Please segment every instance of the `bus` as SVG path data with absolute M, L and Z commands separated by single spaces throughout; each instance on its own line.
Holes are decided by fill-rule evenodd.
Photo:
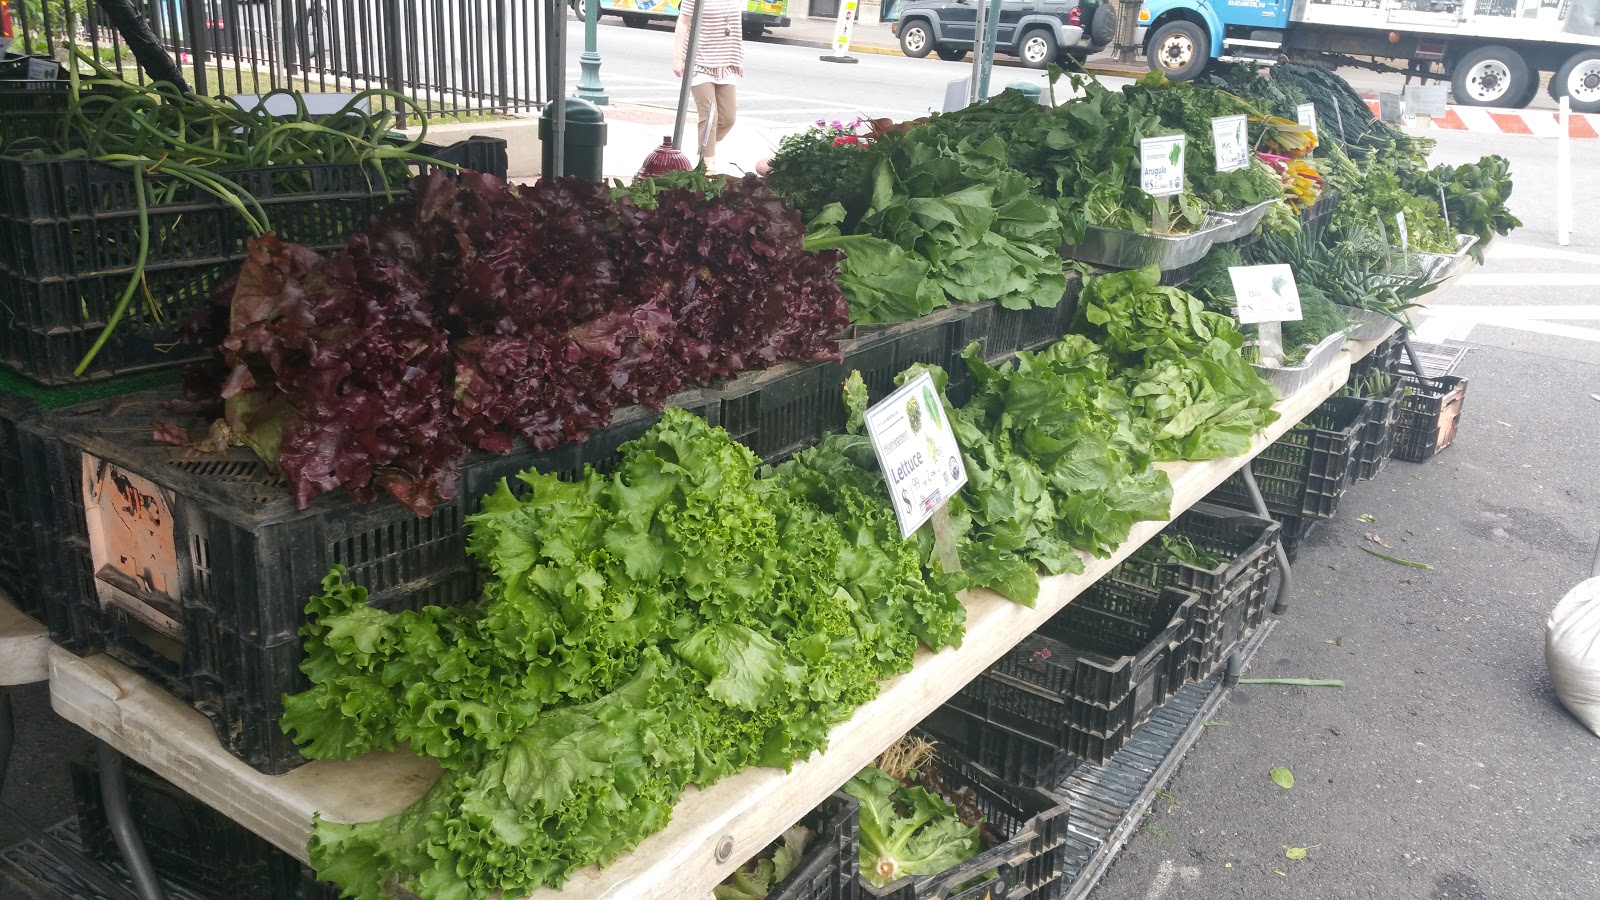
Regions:
M 628 27 L 642 27 L 651 21 L 668 21 L 676 19 L 679 11 L 679 0 L 600 0 L 599 12 L 601 16 L 610 15 L 620 16 Z M 746 40 L 758 40 L 767 28 L 788 27 L 791 21 L 788 15 L 787 0 L 747 0 L 743 18 L 743 35 Z M 580 18 L 584 18 L 586 0 L 572 0 L 573 8 Z

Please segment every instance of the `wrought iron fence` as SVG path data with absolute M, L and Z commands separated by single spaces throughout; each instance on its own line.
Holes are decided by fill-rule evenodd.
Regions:
M 559 78 L 562 61 L 550 42 L 561 30 L 552 17 L 565 15 L 561 0 L 140 0 L 136 3 L 197 92 L 206 95 L 261 95 L 283 87 L 308 93 L 345 93 L 381 87 L 407 96 L 426 117 L 514 112 L 541 109 Z M 123 42 L 91 0 L 11 0 L 16 40 L 10 52 L 53 55 L 64 60 L 73 45 L 130 80 L 145 80 Z

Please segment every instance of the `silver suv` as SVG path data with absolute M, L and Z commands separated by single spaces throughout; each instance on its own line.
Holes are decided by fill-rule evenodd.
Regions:
M 1002 0 L 996 47 L 997 52 L 1017 56 L 1026 67 L 1041 68 L 1069 56 L 1081 59 L 1112 41 L 1116 17 L 1109 1 L 1080 0 Z M 948 61 L 958 61 L 974 48 L 978 5 L 988 0 L 906 0 L 893 27 L 904 53 L 911 58 L 924 58 L 931 52 Z

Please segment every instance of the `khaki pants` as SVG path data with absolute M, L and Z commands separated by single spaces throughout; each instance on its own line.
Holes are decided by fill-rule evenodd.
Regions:
M 731 84 L 704 83 L 692 87 L 692 93 L 697 109 L 699 136 L 699 155 L 703 158 L 715 158 L 717 144 L 729 133 L 736 119 L 736 86 Z

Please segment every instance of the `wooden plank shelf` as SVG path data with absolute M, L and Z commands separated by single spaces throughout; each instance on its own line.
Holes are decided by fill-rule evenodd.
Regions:
M 704 898 L 730 872 L 758 852 L 973 678 L 1156 534 L 1166 522 L 1136 524 L 1128 541 L 1109 559 L 1087 559 L 1085 574 L 1044 577 L 1036 607 L 1027 609 L 984 589 L 967 593 L 967 635 L 961 647 L 938 653 L 921 650 L 913 670 L 886 683 L 880 695 L 833 731 L 828 750 L 796 765 L 790 772 L 758 767 L 727 778 L 706 790 L 686 790 L 669 825 L 603 870 L 591 867 L 576 874 L 562 889 L 535 891 L 536 900 L 583 898 Z M 232 757 L 219 745 L 206 719 L 129 669 L 104 656 L 81 659 L 52 646 L 49 659 L 52 701 L 57 713 L 303 861 L 313 813 L 336 822 L 369 821 L 401 810 L 423 794 L 440 771 L 434 763 L 402 753 L 374 753 L 352 761 L 314 761 L 284 776 L 263 776 Z M 1192 506 L 1346 383 L 1351 362 L 1371 352 L 1377 341 L 1354 343 L 1309 385 L 1276 405 L 1281 419 L 1257 435 L 1247 456 L 1195 463 L 1163 463 L 1174 487 L 1173 517 Z
M 47 677 L 47 653 L 51 645 L 47 628 L 17 609 L 4 592 L 0 590 L 0 689 L 45 681 Z

